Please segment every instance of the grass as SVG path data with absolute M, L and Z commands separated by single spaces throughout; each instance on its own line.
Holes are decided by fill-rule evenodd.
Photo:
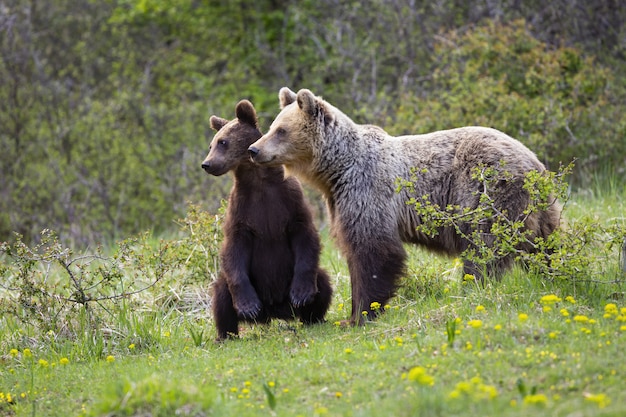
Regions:
M 206 285 L 182 287 L 175 276 L 135 300 L 122 300 L 108 307 L 107 321 L 70 338 L 61 331 L 43 331 L 40 327 L 27 325 L 8 314 L 0 319 L 0 416 L 158 416 L 189 415 L 367 416 L 384 414 L 398 416 L 526 416 L 532 414 L 551 416 L 626 416 L 626 391 L 623 382 L 626 371 L 626 302 L 624 298 L 624 276 L 619 272 L 617 249 L 606 279 L 616 283 L 547 281 L 516 268 L 499 282 L 488 283 L 484 288 L 462 280 L 459 263 L 410 247 L 409 269 L 401 290 L 378 320 L 357 329 L 336 325 L 349 315 L 350 295 L 348 271 L 332 242 L 325 237 L 322 264 L 332 275 L 336 294 L 325 324 L 308 327 L 278 320 L 267 326 L 243 326 L 241 339 L 214 344 L 215 329 L 206 309 Z M 567 212 L 572 219 L 590 215 L 603 219 L 617 218 L 625 213 L 623 190 L 577 194 Z

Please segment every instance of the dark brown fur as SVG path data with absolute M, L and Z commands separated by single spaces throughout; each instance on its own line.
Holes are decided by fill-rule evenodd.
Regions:
M 210 117 L 211 127 L 217 131 L 202 167 L 208 174 L 221 175 L 232 170 L 234 176 L 234 185 L 230 193 L 228 208 L 223 226 L 224 239 L 220 254 L 221 270 L 213 288 L 213 310 L 218 340 L 238 334 L 239 320 L 266 323 L 273 318 L 286 319 L 299 318 L 304 324 L 322 322 L 331 300 L 332 290 L 327 273 L 319 267 L 320 240 L 299 182 L 293 177 L 285 178 L 283 167 L 262 167 L 252 163 L 248 156 L 248 147 L 260 137 L 255 109 L 249 101 L 243 99 L 236 107 L 237 119 L 230 121 L 214 116 Z

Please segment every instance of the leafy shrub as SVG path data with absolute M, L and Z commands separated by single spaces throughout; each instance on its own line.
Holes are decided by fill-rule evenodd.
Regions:
M 435 45 L 432 76 L 425 81 L 423 95 L 409 91 L 405 92 L 395 118 L 389 126 L 394 131 L 411 133 L 432 131 L 467 125 L 481 125 L 494 127 L 510 134 L 524 143 L 552 168 L 578 157 L 577 170 L 584 171 L 604 165 L 623 168 L 626 151 L 626 141 L 616 139 L 626 137 L 626 122 L 618 105 L 624 100 L 624 91 L 619 88 L 610 69 L 600 66 L 577 49 L 569 47 L 550 48 L 531 35 L 524 21 L 517 21 L 507 25 L 492 21 L 465 31 L 455 31 L 442 34 Z
M 619 262 L 611 262 L 611 259 L 619 259 L 615 252 L 626 239 L 626 225 L 622 219 L 615 219 L 610 225 L 604 225 L 589 217 L 570 222 L 554 232 L 546 239 L 533 236 L 532 231 L 525 229 L 525 220 L 533 214 L 546 210 L 555 198 L 565 205 L 568 200 L 568 186 L 564 177 L 572 172 L 573 164 L 560 168 L 558 172 L 539 173 L 532 170 L 525 176 L 523 189 L 529 194 L 530 202 L 519 219 L 511 219 L 495 203 L 496 185 L 512 180 L 504 164 L 497 168 L 480 166 L 473 170 L 473 179 L 483 185 L 476 193 L 479 203 L 477 207 L 461 207 L 457 205 L 442 207 L 432 202 L 429 195 L 412 198 L 406 203 L 413 206 L 422 221 L 416 230 L 429 236 L 436 236 L 445 228 L 453 228 L 455 232 L 470 242 L 470 247 L 461 254 L 461 259 L 470 261 L 481 270 L 503 258 L 512 257 L 523 264 L 531 273 L 546 279 L 563 279 L 571 281 L 597 280 L 606 281 L 612 277 L 619 279 Z M 410 189 L 419 178 L 421 170 L 414 169 L 410 181 L 398 180 L 398 189 L 405 187 Z

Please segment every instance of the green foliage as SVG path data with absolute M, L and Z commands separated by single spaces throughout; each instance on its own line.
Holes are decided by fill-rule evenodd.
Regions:
M 92 334 L 112 320 L 111 314 L 118 304 L 124 312 L 124 307 L 134 296 L 150 289 L 179 266 L 179 260 L 172 256 L 171 244 L 162 241 L 154 249 L 149 242 L 147 234 L 120 242 L 117 252 L 111 256 L 104 256 L 100 248 L 93 254 L 76 255 L 61 244 L 56 234 L 49 230 L 43 230 L 41 237 L 41 242 L 29 248 L 18 235 L 14 244 L 4 243 L 0 246 L 1 261 L 0 268 L 2 283 L 0 287 L 4 295 L 0 300 L 0 312 L 38 333 L 50 333 L 69 340 L 74 340 L 84 334 Z
M 219 250 L 223 236 L 221 227 L 227 206 L 227 201 L 222 199 L 222 204 L 217 214 L 211 214 L 197 205 L 190 203 L 188 207 L 187 216 L 177 222 L 183 235 L 175 244 L 178 259 L 186 269 L 185 283 L 198 283 L 215 281 L 219 268 Z
M 467 125 L 491 126 L 508 133 L 524 143 L 552 168 L 578 157 L 578 166 L 585 172 L 601 163 L 617 167 L 623 164 L 623 156 L 626 152 L 626 141 L 614 139 L 626 136 L 626 125 L 619 109 L 625 92 L 615 81 L 613 73 L 584 54 L 581 50 L 570 47 L 551 48 L 534 37 L 523 20 L 505 24 L 491 21 L 464 31 L 453 31 L 441 34 L 435 46 L 432 77 L 426 82 L 423 93 L 405 92 L 390 127 L 397 132 L 425 132 Z
M 523 189 L 529 196 L 529 203 L 520 218 L 512 219 L 496 204 L 499 187 L 514 180 L 504 164 L 498 167 L 479 166 L 473 169 L 472 177 L 481 187 L 476 193 L 478 200 L 478 207 L 463 207 L 451 205 L 443 208 L 432 202 L 429 195 L 411 198 L 407 203 L 413 207 L 422 221 L 416 230 L 428 236 L 437 236 L 444 228 L 451 228 L 471 244 L 460 256 L 484 270 L 486 266 L 506 257 L 511 257 L 523 263 L 531 274 L 541 276 L 545 279 L 563 279 L 573 281 L 582 281 L 612 276 L 619 277 L 619 262 L 606 262 L 614 257 L 616 249 L 620 248 L 626 236 L 626 225 L 623 219 L 614 219 L 609 225 L 603 225 L 592 218 L 588 217 L 569 222 L 546 239 L 534 235 L 533 231 L 526 228 L 526 224 L 530 217 L 537 215 L 559 201 L 565 205 L 568 200 L 568 185 L 564 179 L 574 169 L 572 163 L 556 172 L 529 172 L 524 179 Z M 398 189 L 405 187 L 410 190 L 423 170 L 413 169 L 410 180 L 398 180 Z
M 11 240 L 17 231 L 27 244 L 37 243 L 41 229 L 56 230 L 62 243 L 78 248 L 107 244 L 148 229 L 157 233 L 172 231 L 172 220 L 184 216 L 187 201 L 202 202 L 204 208 L 214 212 L 227 191 L 228 179 L 208 179 L 199 167 L 212 133 L 208 125 L 209 114 L 229 115 L 237 101 L 246 97 L 255 103 L 265 130 L 278 110 L 276 94 L 280 87 L 309 88 L 322 95 L 359 122 L 385 124 L 394 132 L 411 133 L 477 123 L 493 125 L 521 139 L 550 164 L 580 158 L 576 181 L 583 183 L 583 172 L 605 167 L 622 173 L 626 124 L 622 116 L 625 91 L 622 34 L 625 10 L 600 1 L 566 0 L 567 8 L 531 0 L 513 7 L 500 1 L 469 5 L 457 1 L 429 2 L 385 1 L 338 2 L 334 0 L 227 2 L 166 0 L 52 1 L 9 0 L 0 13 L 0 240 Z M 526 29 L 522 23 L 508 23 L 521 17 L 536 26 Z M 488 23 L 483 19 L 497 16 L 501 23 Z

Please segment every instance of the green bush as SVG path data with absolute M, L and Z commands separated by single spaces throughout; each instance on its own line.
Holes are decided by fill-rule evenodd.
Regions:
M 508 25 L 492 22 L 463 31 L 455 31 L 441 34 L 435 46 L 432 76 L 425 82 L 421 95 L 409 90 L 404 93 L 395 119 L 391 120 L 389 128 L 397 133 L 414 133 L 445 129 L 467 125 L 482 125 L 497 128 L 522 141 L 553 169 L 577 158 L 578 179 L 581 173 L 605 165 L 623 167 L 626 153 L 626 123 L 619 106 L 624 100 L 624 90 L 616 82 L 610 69 L 600 66 L 577 49 L 569 47 L 552 48 L 532 36 L 525 22 L 517 21 Z

